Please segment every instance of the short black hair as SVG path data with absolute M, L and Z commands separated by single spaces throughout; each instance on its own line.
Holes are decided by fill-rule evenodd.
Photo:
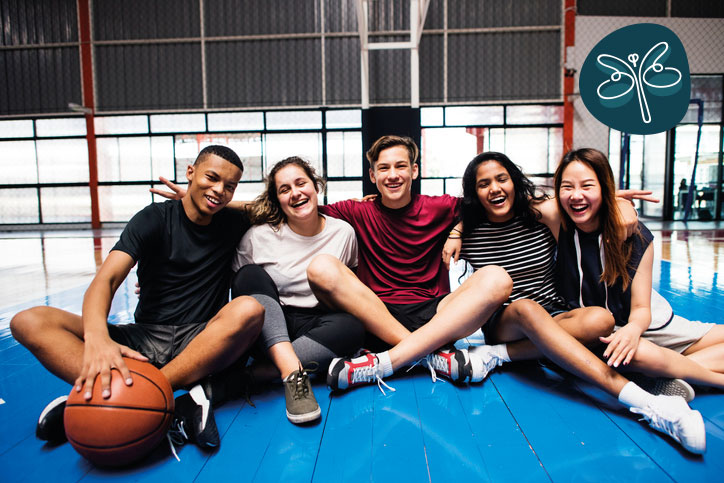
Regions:
M 195 166 L 199 164 L 206 157 L 210 155 L 216 155 L 231 163 L 237 167 L 243 172 L 244 168 L 241 160 L 237 154 L 229 147 L 221 145 L 209 145 L 201 150 L 194 163 Z

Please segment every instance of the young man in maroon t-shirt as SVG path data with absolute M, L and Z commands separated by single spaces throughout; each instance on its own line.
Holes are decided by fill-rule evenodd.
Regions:
M 459 199 L 448 195 L 438 196 L 412 195 L 412 182 L 419 175 L 418 148 L 410 138 L 386 135 L 376 141 L 366 154 L 370 164 L 369 175 L 381 194 L 372 202 L 345 201 L 319 208 L 323 213 L 346 221 L 354 227 L 359 241 L 359 266 L 356 275 L 333 256 L 321 255 L 313 260 L 307 271 L 310 284 L 321 302 L 355 315 L 371 334 L 379 338 L 387 350 L 375 353 L 368 352 L 358 358 L 335 358 L 328 368 L 327 383 L 334 390 L 377 381 L 414 361 L 425 359 L 430 370 L 459 382 L 479 382 L 491 368 L 464 349 L 442 348 L 476 331 L 510 295 L 513 281 L 501 267 L 487 266 L 477 271 L 454 292 L 450 293 L 449 276 L 442 257 L 442 249 L 448 234 L 456 222 Z

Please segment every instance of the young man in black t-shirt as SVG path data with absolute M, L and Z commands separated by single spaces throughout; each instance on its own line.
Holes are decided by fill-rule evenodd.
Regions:
M 228 303 L 232 257 L 248 223 L 241 213 L 226 208 L 242 175 L 242 162 L 232 150 L 223 146 L 209 146 L 201 151 L 193 166 L 187 168 L 188 190 L 183 199 L 148 205 L 131 219 L 85 293 L 81 316 L 55 308 L 40 306 L 18 313 L 9 324 L 14 337 L 32 352 L 49 371 L 71 384 L 89 400 L 97 376 L 104 397 L 111 397 L 111 368 L 117 368 L 128 386 L 132 384 L 132 377 L 121 356 L 154 363 L 160 369 L 174 390 L 189 386 L 223 369 L 242 355 L 259 334 L 263 320 L 263 307 L 251 297 L 238 297 Z M 213 447 L 219 444 L 208 388 L 196 384 L 188 394 L 177 398 L 177 412 L 187 434 L 200 446 Z M 139 282 L 143 288 L 135 314 L 135 324 L 113 325 L 106 323 L 114 293 L 137 262 Z M 62 418 L 65 398 L 57 398 L 41 414 L 36 433 L 42 440 L 64 440 Z

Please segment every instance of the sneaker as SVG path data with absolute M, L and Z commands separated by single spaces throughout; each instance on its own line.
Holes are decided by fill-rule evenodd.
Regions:
M 376 355 L 370 352 L 365 350 L 360 357 L 352 358 L 334 358 L 329 365 L 327 377 L 327 384 L 331 390 L 345 390 L 354 386 L 376 382 L 380 390 L 384 395 L 385 393 L 383 386 L 395 392 L 395 389 L 386 384 L 382 379 L 383 373 Z
M 427 355 L 424 361 L 431 371 L 433 382 L 436 382 L 436 374 L 447 378 L 456 383 L 462 383 L 471 379 L 472 368 L 467 350 L 464 349 L 460 350 L 454 349 L 442 349 Z
M 299 424 L 315 420 L 321 417 L 321 410 L 314 396 L 308 374 L 305 370 L 300 367 L 300 369 L 291 373 L 284 381 L 286 405 L 286 413 L 289 420 L 293 423 Z
M 706 435 L 704 422 L 700 412 L 691 409 L 681 397 L 677 396 L 658 395 L 651 398 L 648 405 L 643 408 L 631 407 L 630 411 L 637 414 L 641 414 L 651 427 L 661 432 L 668 434 L 677 441 L 687 450 L 696 454 L 703 454 L 706 449 Z
M 42 440 L 52 443 L 60 443 L 67 440 L 64 427 L 64 412 L 68 395 L 62 396 L 55 399 L 48 404 L 41 413 L 36 428 L 36 437 Z
M 692 386 L 682 379 L 676 379 L 661 377 L 651 377 L 636 373 L 630 375 L 629 380 L 634 382 L 646 391 L 654 395 L 658 395 L 679 396 L 684 398 L 686 402 L 691 402 L 695 397 L 695 391 Z
M 176 398 L 175 403 L 175 416 L 179 421 L 174 425 L 182 429 L 190 440 L 202 448 L 212 448 L 217 447 L 220 443 L 219 435 L 214 416 L 211 403 L 212 398 L 211 394 L 207 394 L 203 385 L 197 383 L 188 393 Z M 206 386 L 207 391 L 209 386 Z
M 468 348 L 469 356 L 474 371 L 470 382 L 478 382 L 483 380 L 488 374 L 492 370 L 498 366 L 502 365 L 504 361 L 497 356 L 491 349 L 492 346 L 488 345 L 481 345 L 479 346 L 472 346 Z

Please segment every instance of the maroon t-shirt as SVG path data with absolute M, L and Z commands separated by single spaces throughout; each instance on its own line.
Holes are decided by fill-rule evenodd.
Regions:
M 418 303 L 450 292 L 448 271 L 442 261 L 442 248 L 449 232 L 456 222 L 459 199 L 448 195 L 438 196 L 413 195 L 411 203 L 401 209 L 391 209 L 382 205 L 379 197 L 371 202 L 344 201 L 320 207 L 322 213 L 344 220 L 353 226 L 357 235 L 359 254 L 357 276 L 385 302 L 401 304 Z

